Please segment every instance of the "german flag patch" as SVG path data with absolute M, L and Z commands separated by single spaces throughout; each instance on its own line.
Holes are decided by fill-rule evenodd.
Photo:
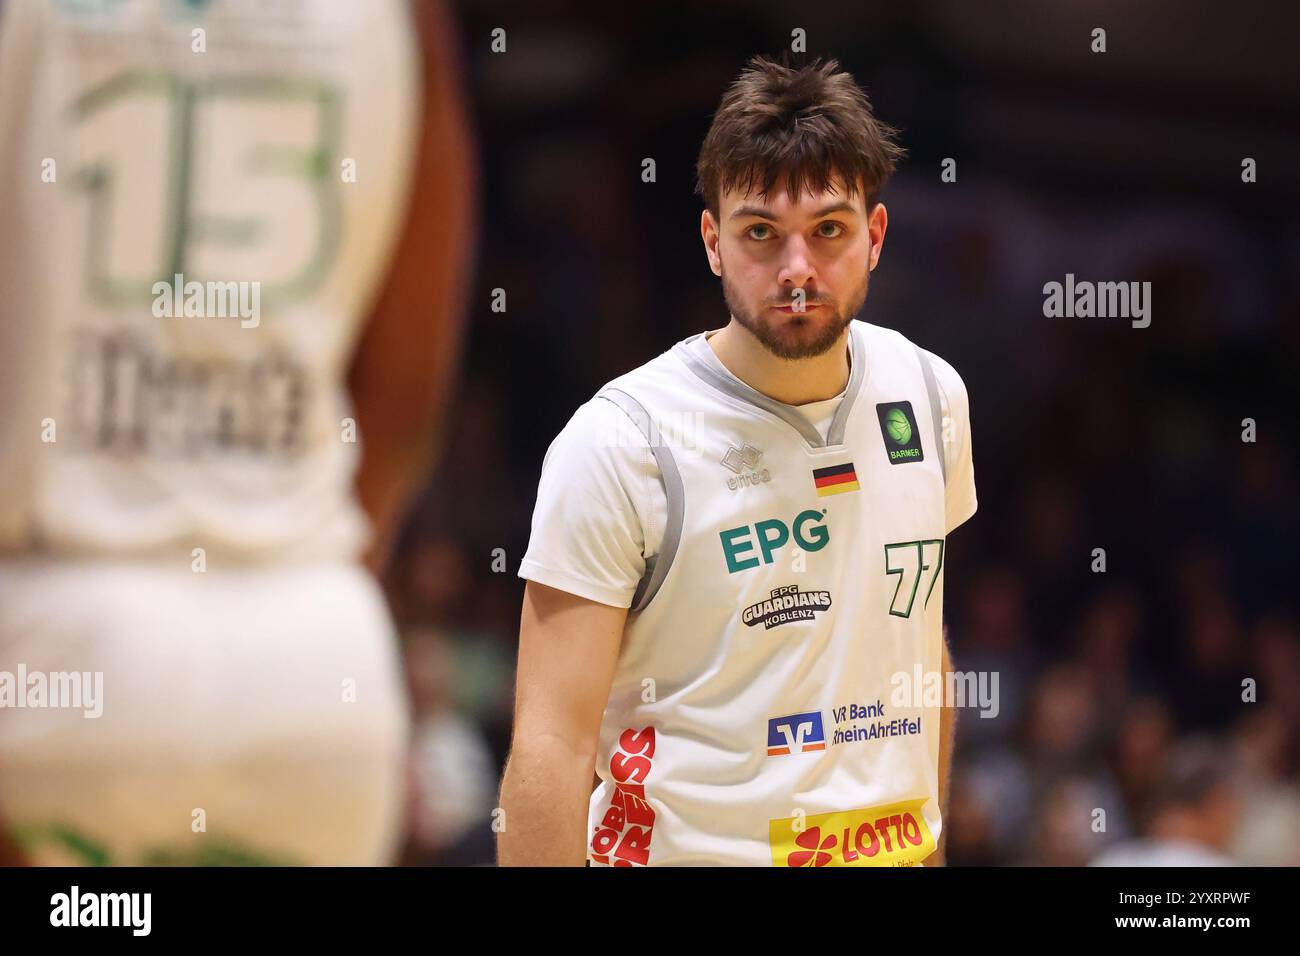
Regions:
M 826 467 L 812 470 L 812 474 L 819 498 L 820 497 L 859 490 L 860 486 L 858 482 L 854 464 L 851 462 L 843 464 Z

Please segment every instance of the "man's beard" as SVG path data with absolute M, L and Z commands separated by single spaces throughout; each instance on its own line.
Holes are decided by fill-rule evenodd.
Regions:
M 721 278 L 725 302 L 736 321 L 754 336 L 765 349 L 778 358 L 792 360 L 809 358 L 821 355 L 834 347 L 844 330 L 862 308 L 867 294 L 870 272 L 865 270 L 861 286 L 850 297 L 847 309 L 837 310 L 833 303 L 824 299 L 806 300 L 806 306 L 817 302 L 821 308 L 805 313 L 772 313 L 765 308 L 762 315 L 757 316 L 749 312 L 740 296 L 727 280 L 724 270 Z M 773 327 L 779 322 L 782 327 L 789 329 L 805 326 L 816 328 L 815 322 L 820 325 L 820 330 L 813 338 L 790 338 Z M 780 319 L 768 319 L 771 314 L 781 315 Z

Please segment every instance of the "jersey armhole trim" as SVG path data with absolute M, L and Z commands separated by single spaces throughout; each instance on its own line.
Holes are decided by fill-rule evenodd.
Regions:
M 924 351 L 918 345 L 914 345 L 920 362 L 928 398 L 931 408 L 934 439 L 942 477 L 946 489 L 947 483 L 946 456 L 946 447 L 943 440 L 942 423 L 942 412 L 937 382 L 932 364 Z
M 679 470 L 670 448 L 664 442 L 652 418 L 639 401 L 620 389 L 608 388 L 599 393 L 597 397 L 610 401 L 622 410 L 638 428 L 646 440 L 660 470 L 667 500 L 667 516 L 663 538 L 658 555 L 647 561 L 647 567 L 632 599 L 630 612 L 638 612 L 644 609 L 654 597 L 665 580 L 679 546 L 683 528 L 684 512 L 684 487 Z

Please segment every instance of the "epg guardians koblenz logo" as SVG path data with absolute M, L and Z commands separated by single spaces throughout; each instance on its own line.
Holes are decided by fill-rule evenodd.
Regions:
M 832 603 L 831 594 L 828 590 L 814 591 L 800 591 L 797 585 L 788 585 L 771 590 L 769 598 L 746 607 L 742 613 L 742 622 L 750 627 L 760 624 L 767 630 L 793 621 L 814 620 L 816 613 L 830 609 Z

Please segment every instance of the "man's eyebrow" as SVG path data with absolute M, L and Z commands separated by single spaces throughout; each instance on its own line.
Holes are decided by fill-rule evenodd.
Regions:
M 776 215 L 768 208 L 752 205 L 741 205 L 734 210 L 729 218 L 755 217 L 767 219 L 773 222 L 778 221 Z M 813 213 L 812 218 L 820 218 L 835 212 L 856 212 L 856 207 L 846 200 L 842 200 L 822 208 Z

